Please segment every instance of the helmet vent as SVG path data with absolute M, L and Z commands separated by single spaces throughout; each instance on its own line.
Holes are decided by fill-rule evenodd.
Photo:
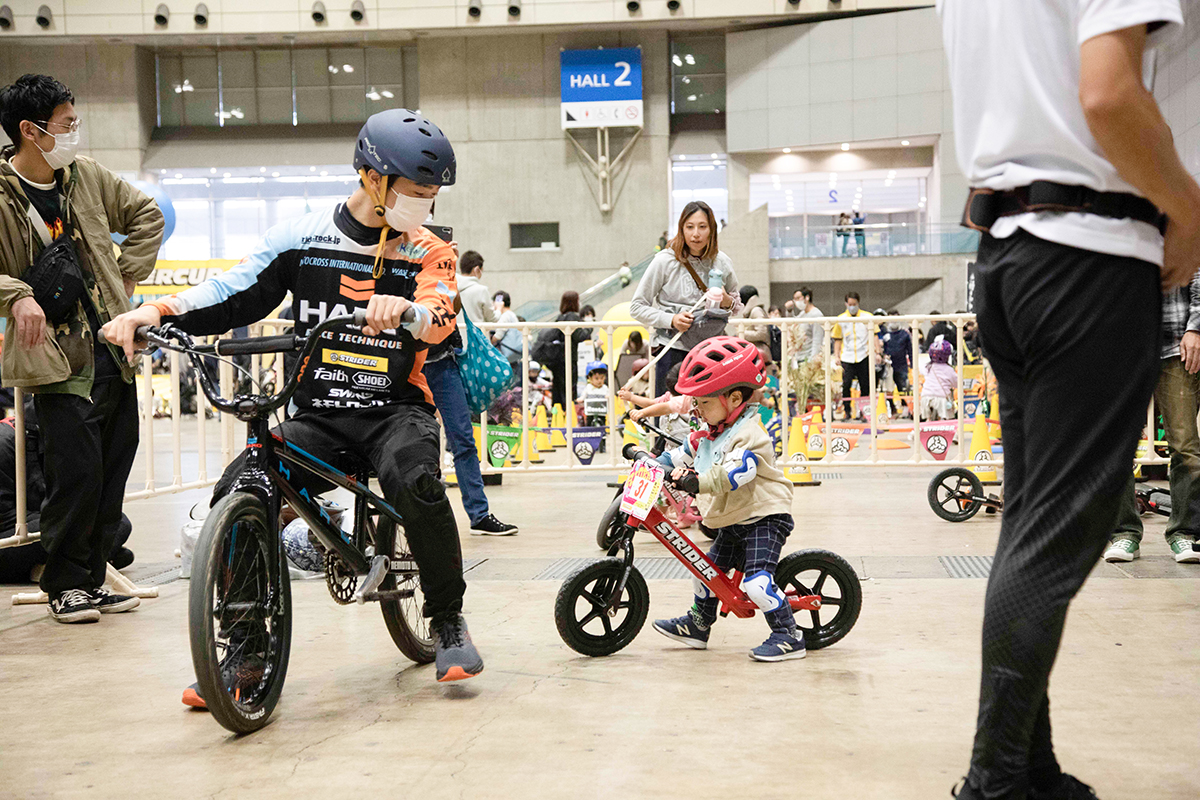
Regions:
M 427 130 L 424 128 L 418 128 L 419 132 L 423 134 L 428 137 L 432 138 L 432 134 Z
M 435 162 L 438 161 L 438 156 L 434 153 L 430 151 L 426 150 L 421 153 L 431 161 Z
M 411 123 L 416 121 L 415 117 L 409 117 L 405 119 L 402 121 L 405 123 Z
M 434 171 L 427 167 L 422 165 L 423 166 L 418 167 L 418 172 L 424 176 L 435 177 Z

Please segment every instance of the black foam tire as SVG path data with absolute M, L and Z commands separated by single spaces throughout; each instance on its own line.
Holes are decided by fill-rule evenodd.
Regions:
M 206 519 L 196 544 L 189 596 L 189 637 L 193 664 L 201 695 L 214 720 L 236 734 L 251 733 L 266 725 L 282 693 L 289 659 L 292 615 L 289 573 L 281 544 L 268 520 L 267 511 L 259 497 L 246 493 L 231 493 L 217 502 Z M 261 678 L 247 702 L 242 702 L 239 687 L 235 696 L 226 686 L 222 671 L 222 655 L 218 650 L 217 607 L 226 608 L 230 599 L 256 613 L 231 623 L 250 627 L 266 619 L 270 629 L 252 631 L 256 637 L 265 637 L 267 644 Z M 238 598 L 227 597 L 233 580 L 239 581 Z M 255 597 L 242 589 L 254 583 Z M 273 581 L 268 565 L 275 561 Z M 232 566 L 236 560 L 242 574 Z
M 963 522 L 976 515 L 983 505 L 982 500 L 973 500 L 965 504 L 953 498 L 953 493 L 967 491 L 974 497 L 983 497 L 983 489 L 981 481 L 972 471 L 961 467 L 954 467 L 941 471 L 931 479 L 927 492 L 927 498 L 931 508 L 937 516 L 944 520 L 952 522 Z M 947 507 L 942 503 L 952 503 L 958 506 L 958 511 Z M 944 498 L 940 495 L 944 489 Z
M 607 551 L 621 536 L 624 523 L 623 516 L 620 512 L 623 490 L 619 490 L 602 517 L 596 532 L 596 544 L 601 549 Z
M 379 601 L 386 626 L 397 648 L 408 658 L 418 664 L 426 664 L 435 661 L 435 647 L 429 619 L 423 616 L 423 595 L 420 588 L 418 575 L 414 574 L 403 582 L 403 587 L 413 593 L 408 597 L 385 597 Z M 390 518 L 381 517 L 377 524 L 376 543 L 376 552 L 390 554 L 395 558 L 411 559 L 412 555 L 404 533 Z M 389 572 L 379 589 L 386 591 L 395 590 L 397 586 L 396 576 Z
M 845 637 L 856 623 L 862 607 L 862 594 L 860 581 L 852 566 L 842 557 L 832 552 L 818 549 L 796 551 L 781 559 L 776 571 L 776 583 L 783 592 L 793 589 L 803 595 L 816 594 L 822 596 L 822 609 L 818 611 L 795 611 L 798 628 L 803 631 L 806 649 L 817 650 L 830 646 Z M 837 596 L 827 592 L 827 584 L 829 579 L 833 580 L 838 590 Z M 832 614 L 826 613 L 829 608 L 838 609 Z
M 617 608 L 619 619 L 623 609 L 625 616 L 614 626 L 602 609 L 624 572 L 624 562 L 618 558 L 603 558 L 585 565 L 577 570 L 565 580 L 557 596 L 555 607 L 555 619 L 558 630 L 564 642 L 575 651 L 588 656 L 606 656 L 617 652 L 632 642 L 645 623 L 649 607 L 649 591 L 644 578 L 636 568 L 632 567 Z M 599 619 L 603 633 L 593 633 L 585 628 Z M 591 606 L 581 618 L 578 607 L 581 598 Z

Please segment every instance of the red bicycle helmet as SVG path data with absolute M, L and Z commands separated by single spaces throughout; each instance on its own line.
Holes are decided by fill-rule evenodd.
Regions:
M 755 390 L 762 388 L 766 382 L 763 360 L 757 347 L 746 340 L 731 336 L 718 336 L 706 340 L 694 347 L 683 360 L 677 385 L 678 394 L 690 396 L 714 396 L 732 388 L 745 387 Z

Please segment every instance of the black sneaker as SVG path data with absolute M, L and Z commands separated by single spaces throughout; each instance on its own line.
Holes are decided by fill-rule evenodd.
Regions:
M 89 594 L 81 589 L 71 589 L 50 597 L 48 604 L 48 613 L 56 620 L 62 623 L 78 623 L 95 622 L 100 619 L 100 611 L 96 609 Z
M 117 570 L 121 570 L 132 564 L 135 559 L 134 553 L 128 547 L 122 547 L 109 559 L 109 563 Z
M 1029 795 L 1029 800 L 1097 800 L 1097 796 L 1093 788 L 1085 784 L 1073 776 L 1063 773 L 1058 787 L 1050 791 L 1039 791 L 1031 789 Z
M 472 641 L 462 614 L 455 614 L 443 622 L 434 626 L 434 636 L 436 656 L 437 682 L 447 682 L 461 680 L 476 676 L 483 670 L 484 664 Z
M 132 610 L 140 605 L 140 599 L 136 597 L 115 594 L 102 587 L 91 590 L 88 594 L 93 607 L 101 613 L 118 613 Z
M 518 533 L 518 527 L 514 525 L 504 523 L 498 520 L 495 515 L 490 513 L 477 523 L 473 524 L 471 528 L 471 533 L 475 535 L 509 536 Z

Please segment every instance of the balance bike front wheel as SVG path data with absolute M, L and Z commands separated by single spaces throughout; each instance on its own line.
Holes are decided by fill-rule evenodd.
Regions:
M 960 467 L 953 467 L 938 473 L 931 481 L 928 488 L 927 498 L 931 508 L 937 516 L 947 521 L 954 522 L 966 521 L 978 513 L 982 506 L 983 488 L 979 478 L 970 470 Z
M 780 560 L 776 573 L 776 583 L 786 596 L 820 596 L 820 610 L 795 610 L 797 627 L 803 632 L 806 649 L 815 650 L 830 646 L 845 637 L 857 621 L 862 606 L 862 594 L 860 581 L 852 566 L 840 556 L 832 552 L 818 549 L 808 549 L 792 553 Z
M 617 601 L 614 616 L 609 615 L 609 605 L 624 573 L 624 562 L 617 558 L 605 558 L 584 565 L 565 580 L 557 596 L 555 607 L 556 624 L 561 637 L 568 646 L 581 654 L 591 656 L 607 656 L 621 650 L 634 639 L 644 624 L 648 614 L 649 594 L 645 579 L 636 567 L 632 567 L 620 597 Z

